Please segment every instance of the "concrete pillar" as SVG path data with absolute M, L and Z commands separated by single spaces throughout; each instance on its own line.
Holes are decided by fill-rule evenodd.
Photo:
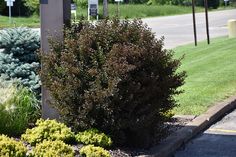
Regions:
M 229 38 L 236 38 L 236 19 L 232 19 L 228 21 L 228 26 Z
M 46 55 L 49 49 L 48 38 L 49 37 L 51 37 L 58 41 L 63 41 L 63 30 L 64 24 L 69 25 L 70 23 L 70 15 L 71 13 L 70 8 L 71 0 L 40 0 L 40 8 L 41 28 L 41 46 L 42 50 L 45 54 Z M 50 99 L 49 94 L 45 87 L 42 87 L 42 118 L 47 118 L 54 119 L 59 117 L 59 116 L 55 109 L 51 108 L 48 103 Z M 42 69 L 43 71 L 43 67 L 42 65 Z

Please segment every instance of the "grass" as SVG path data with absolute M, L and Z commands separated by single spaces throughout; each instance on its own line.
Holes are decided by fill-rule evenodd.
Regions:
M 0 82 L 0 120 L 1 118 L 0 127 L 0 134 L 4 134 L 12 136 L 16 136 L 19 135 L 25 131 L 25 130 L 28 126 L 29 122 L 33 122 L 35 119 L 39 117 L 39 109 L 38 102 L 36 98 L 32 92 L 26 88 L 22 87 L 16 87 L 15 85 L 4 83 L 1 79 Z
M 173 15 L 190 13 L 192 12 L 192 8 L 190 6 L 188 7 L 184 6 L 164 5 L 163 6 L 157 5 L 136 4 L 120 4 L 119 11 L 119 16 L 122 18 L 142 18 L 149 17 L 162 16 Z M 108 6 L 109 12 L 109 16 L 112 17 L 116 16 L 117 14 L 117 4 L 109 4 L 109 8 Z M 87 17 L 87 9 L 78 8 L 77 12 L 78 14 L 78 16 L 82 16 Z M 205 9 L 198 7 L 196 9 L 197 12 L 203 11 Z M 99 9 L 99 13 L 102 13 L 102 7 L 100 4 Z
M 176 98 L 180 105 L 173 110 L 177 114 L 183 114 L 198 115 L 204 112 L 211 106 L 215 103 L 223 100 L 231 96 L 236 94 L 236 61 L 236 38 L 232 39 L 228 39 L 227 37 L 223 37 L 212 40 L 211 45 L 207 45 L 205 41 L 200 43 L 196 48 L 192 45 L 181 46 L 174 49 L 175 53 L 175 57 L 179 57 L 185 54 L 185 57 L 182 61 L 182 65 L 179 70 L 181 71 L 184 70 L 187 72 L 187 76 L 185 85 L 181 88 L 186 92 L 176 97 Z
M 40 24 L 40 20 L 38 16 L 26 17 L 12 17 L 12 21 L 10 24 L 8 16 L 1 16 L 0 14 L 0 30 L 1 28 L 12 27 L 26 26 L 31 27 L 38 27 L 40 26 L 39 22 Z

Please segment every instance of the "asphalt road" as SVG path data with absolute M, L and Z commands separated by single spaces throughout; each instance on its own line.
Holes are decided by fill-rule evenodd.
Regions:
M 187 14 L 183 15 L 171 16 L 152 18 L 147 18 L 142 20 L 146 23 L 147 23 L 150 28 L 152 28 L 152 31 L 155 32 L 157 37 L 159 38 L 162 36 L 166 37 L 165 38 L 165 47 L 168 48 L 174 48 L 174 47 L 188 43 L 193 43 L 194 41 L 193 30 L 193 25 L 192 14 Z M 228 34 L 227 25 L 227 21 L 230 19 L 236 19 L 236 9 L 231 10 L 219 11 L 213 12 L 209 12 L 209 28 L 210 36 L 211 38 L 220 36 L 224 36 Z M 206 32 L 205 13 L 197 13 L 196 15 L 197 31 L 197 35 L 198 41 L 202 40 L 207 39 Z
M 236 110 L 226 116 L 221 120 L 215 124 L 213 125 L 207 130 L 191 141 L 184 147 L 177 151 L 175 155 L 172 157 L 236 157 Z

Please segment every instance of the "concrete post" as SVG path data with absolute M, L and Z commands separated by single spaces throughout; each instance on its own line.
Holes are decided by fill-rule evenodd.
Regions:
M 228 21 L 228 26 L 229 38 L 236 38 L 236 19 L 232 19 Z
M 70 23 L 70 15 L 71 13 L 70 8 L 71 0 L 40 0 L 40 7 L 41 27 L 41 47 L 42 51 L 46 54 L 49 50 L 48 37 L 52 38 L 58 41 L 63 41 L 63 30 L 64 24 L 69 25 Z M 59 116 L 55 109 L 51 108 L 48 103 L 50 99 L 49 94 L 45 87 L 43 85 L 42 90 L 42 118 L 47 118 L 54 119 L 59 117 Z M 42 71 L 43 69 L 43 62 L 42 64 Z

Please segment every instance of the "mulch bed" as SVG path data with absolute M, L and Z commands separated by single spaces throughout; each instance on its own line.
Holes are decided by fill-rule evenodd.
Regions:
M 121 148 L 117 148 L 115 149 L 109 150 L 110 153 L 112 157 L 134 157 L 136 156 L 148 154 L 148 150 L 146 149 L 137 149 Z M 192 121 L 195 117 L 193 116 L 174 116 L 171 121 L 167 123 L 166 124 L 170 132 L 170 134 L 185 126 L 188 122 Z M 84 145 L 80 145 L 74 145 L 73 148 L 74 149 L 76 153 L 76 157 L 82 157 L 79 154 L 79 152 L 80 148 Z M 23 143 L 27 146 L 28 150 L 32 150 L 32 147 L 26 143 Z M 19 138 L 14 138 L 17 140 L 19 140 Z
M 174 116 L 170 122 L 166 123 L 167 128 L 168 127 L 170 134 L 180 129 L 195 118 L 195 116 Z M 112 157 L 134 157 L 136 156 L 148 154 L 148 150 L 145 149 L 133 150 L 126 148 L 122 148 L 118 149 L 110 150 L 110 155 L 111 153 Z

